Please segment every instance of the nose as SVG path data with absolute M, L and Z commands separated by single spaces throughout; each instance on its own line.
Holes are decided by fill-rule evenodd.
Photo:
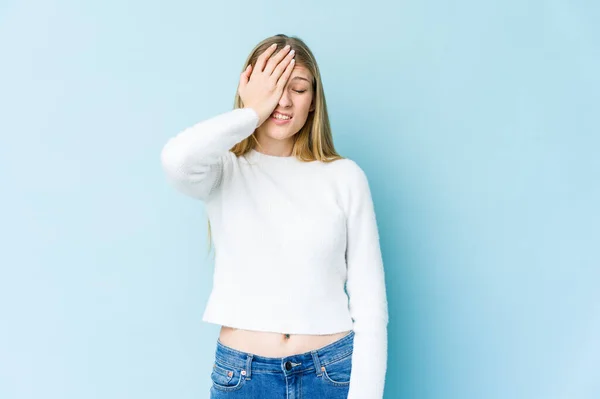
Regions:
M 292 104 L 291 98 L 289 94 L 288 90 L 284 90 L 282 95 L 279 101 L 279 104 L 282 108 L 286 108 L 291 106 Z

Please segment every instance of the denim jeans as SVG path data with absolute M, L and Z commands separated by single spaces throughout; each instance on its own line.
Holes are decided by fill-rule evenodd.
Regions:
M 345 336 L 323 347 L 308 352 L 282 357 L 266 357 L 236 350 L 223 344 L 218 339 L 211 377 L 210 399 L 314 399 L 326 398 L 331 399 L 347 399 L 351 372 L 354 330 Z

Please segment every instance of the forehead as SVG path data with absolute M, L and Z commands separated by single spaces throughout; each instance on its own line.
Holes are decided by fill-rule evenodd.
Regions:
M 308 83 L 312 83 L 313 79 L 312 75 L 309 70 L 305 67 L 301 65 L 298 65 L 293 68 L 289 81 L 292 82 L 304 82 L 308 81 Z

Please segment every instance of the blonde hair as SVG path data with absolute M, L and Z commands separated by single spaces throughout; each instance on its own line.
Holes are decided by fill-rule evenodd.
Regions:
M 289 44 L 291 49 L 295 50 L 296 65 L 305 67 L 312 75 L 313 102 L 314 110 L 310 112 L 304 125 L 294 136 L 292 155 L 302 161 L 308 162 L 313 161 L 331 162 L 344 158 L 335 151 L 320 72 L 314 56 L 306 44 L 298 37 L 291 37 L 284 34 L 278 34 L 263 40 L 255 46 L 246 60 L 241 72 L 245 70 L 248 65 L 254 66 L 259 56 L 270 46 L 276 42 L 278 50 Z M 244 155 L 259 145 L 254 131 L 251 135 L 233 146 L 230 150 L 238 157 Z M 243 108 L 244 105 L 236 89 L 234 104 L 234 109 Z M 208 246 L 209 252 L 211 247 L 211 237 L 210 220 L 208 220 Z

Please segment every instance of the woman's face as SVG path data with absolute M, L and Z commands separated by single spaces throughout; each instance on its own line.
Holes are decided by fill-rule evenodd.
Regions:
M 285 140 L 295 135 L 304 125 L 310 112 L 314 110 L 313 101 L 314 95 L 312 87 L 312 74 L 302 65 L 295 66 L 285 87 L 278 104 L 271 115 L 257 130 L 259 135 L 265 135 L 272 139 L 281 140 Z M 276 115 L 281 114 L 292 116 L 289 120 L 281 119 L 277 119 Z

